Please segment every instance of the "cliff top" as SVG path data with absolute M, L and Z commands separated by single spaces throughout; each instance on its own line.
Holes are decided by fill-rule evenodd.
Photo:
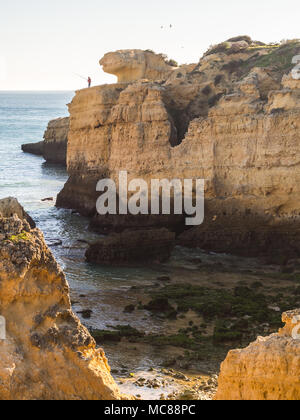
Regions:
M 223 61 L 227 71 L 236 74 L 240 79 L 254 67 L 258 67 L 269 68 L 273 71 L 278 73 L 278 80 L 293 68 L 292 59 L 295 55 L 300 54 L 300 39 L 286 40 L 279 43 L 266 44 L 259 41 L 254 41 L 248 36 L 237 36 L 219 44 L 211 46 L 198 63 L 198 68 L 203 66 L 204 63 L 212 60 L 216 62 L 220 60 Z M 162 54 L 157 54 L 150 50 L 143 50 L 133 49 L 131 50 L 122 50 L 108 53 L 100 60 L 100 64 L 105 72 L 116 75 L 119 83 L 132 82 L 142 79 L 155 80 L 165 80 L 174 72 L 178 75 L 178 68 L 184 72 L 189 72 L 195 70 L 195 65 L 190 68 L 186 65 L 179 66 L 174 60 L 168 60 L 166 55 Z

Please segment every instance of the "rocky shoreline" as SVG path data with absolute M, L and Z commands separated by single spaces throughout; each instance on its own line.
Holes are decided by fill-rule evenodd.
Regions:
M 171 261 L 159 267 L 164 273 L 143 285 L 135 286 L 126 290 L 126 297 L 122 297 L 123 292 L 110 290 L 105 299 L 102 293 L 89 298 L 89 292 L 83 297 L 74 294 L 75 307 L 85 309 L 86 318 L 82 318 L 85 324 L 94 326 L 89 328 L 96 341 L 104 347 L 111 363 L 113 374 L 123 392 L 129 390 L 135 396 L 149 397 L 170 399 L 178 398 L 188 392 L 191 399 L 213 399 L 216 392 L 216 380 L 220 371 L 220 366 L 230 349 L 237 347 L 244 348 L 258 337 L 277 332 L 282 325 L 280 313 L 292 307 L 300 307 L 299 286 L 299 262 L 293 260 L 286 266 L 270 265 L 267 261 L 212 254 L 200 250 L 194 255 L 189 251 L 178 247 L 173 254 Z M 98 312 L 110 305 L 114 306 L 118 302 L 119 310 L 101 331 L 95 327 L 94 320 Z M 171 380 L 169 372 L 170 368 L 173 375 L 180 374 L 189 379 L 183 383 Z M 149 365 L 136 362 L 145 358 L 149 358 Z M 159 383 L 166 383 L 162 387 L 156 388 Z M 142 378 L 146 378 L 145 385 Z
M 300 306 L 300 260 L 290 260 L 284 265 L 272 265 L 261 259 L 248 259 L 226 255 L 219 255 L 198 250 L 194 253 L 184 248 L 176 248 L 170 261 L 155 266 L 162 274 L 143 284 L 126 288 L 107 290 L 107 294 L 85 291 L 85 295 L 70 291 L 73 313 L 77 313 L 100 347 L 97 352 L 94 348 L 94 342 L 70 310 L 67 283 L 60 294 L 56 285 L 56 275 L 65 282 L 65 278 L 46 246 L 39 230 L 30 228 L 28 223 L 15 216 L 1 219 L 1 286 L 0 290 L 1 312 L 9 321 L 8 326 L 9 347 L 1 345 L 3 358 L 0 364 L 0 377 L 5 371 L 4 361 L 14 356 L 14 339 L 22 343 L 27 362 L 20 359 L 9 381 L 13 381 L 15 373 L 20 376 L 29 369 L 48 369 L 48 378 L 58 381 L 57 371 L 49 363 L 52 352 L 67 357 L 70 351 L 61 349 L 60 328 L 66 332 L 73 325 L 72 335 L 77 337 L 80 330 L 89 339 L 88 350 L 80 343 L 80 354 L 89 353 L 88 361 L 94 351 L 104 358 L 103 346 L 110 360 L 111 372 L 122 393 L 134 395 L 138 399 L 187 400 L 238 399 L 251 399 L 258 395 L 246 391 L 250 385 L 266 399 L 272 399 L 275 394 L 266 394 L 270 382 L 256 386 L 256 379 L 251 377 L 251 361 L 249 361 L 249 375 L 244 377 L 234 374 L 246 390 L 244 394 L 224 394 L 232 380 L 226 376 L 232 367 L 231 358 L 236 354 L 247 354 L 247 350 L 230 352 L 222 368 L 218 394 L 217 389 L 220 366 L 230 349 L 237 347 L 244 348 L 259 336 L 274 333 L 282 326 L 281 313 L 289 308 Z M 23 306 L 22 281 L 31 281 L 34 292 L 37 281 L 41 293 L 47 293 L 52 302 L 47 313 L 45 299 L 38 298 L 46 318 L 39 314 L 39 310 L 30 299 Z M 19 307 L 13 309 L 14 317 L 22 316 L 21 329 L 15 328 L 11 322 L 10 301 L 15 301 L 15 295 L 7 295 L 10 273 L 20 278 Z M 100 378 L 102 373 L 110 383 L 109 387 L 114 387 L 105 370 L 110 370 L 104 357 L 105 366 L 98 370 L 95 388 L 100 387 L 92 396 L 90 386 L 81 392 L 77 383 L 77 399 L 100 399 L 103 391 Z M 288 312 L 282 320 L 288 324 L 282 331 L 280 342 L 282 365 L 293 362 L 290 353 L 284 351 L 284 339 L 298 350 L 298 343 L 291 338 L 291 317 Z M 18 399 L 25 395 L 30 399 L 47 397 L 42 389 L 31 388 L 30 395 L 10 386 L 10 393 L 0 387 L 3 399 Z M 103 330 L 95 328 L 96 313 L 95 303 L 101 308 L 112 307 L 115 314 Z M 292 399 L 297 391 L 297 384 L 285 386 L 281 380 L 282 389 L 276 396 L 281 399 Z M 272 346 L 277 342 L 272 336 L 249 347 L 259 349 L 260 343 L 264 341 L 272 364 Z M 46 394 L 48 399 L 61 399 L 60 381 Z M 71 369 L 75 369 L 76 359 L 62 360 Z M 54 298 L 57 293 L 57 299 L 64 297 L 65 306 L 58 307 Z M 32 365 L 28 362 L 36 352 L 43 355 L 43 359 L 32 359 Z M 60 327 L 60 319 L 65 309 L 69 314 Z M 80 363 L 85 375 L 95 375 L 87 369 Z M 28 337 L 24 324 L 24 319 L 28 320 Z M 251 350 L 255 361 L 260 356 Z M 52 281 L 56 290 L 55 295 L 51 290 Z M 77 345 L 72 341 L 71 347 L 76 351 Z M 112 398 L 121 398 L 121 393 L 117 394 Z M 63 398 L 74 398 L 65 393 Z M 27 286 L 26 296 L 31 293 Z M 53 337 L 53 328 L 58 330 Z
M 0 389 L 0 398 L 19 399 L 24 395 L 30 399 L 104 399 L 141 398 L 191 400 L 299 399 L 299 342 L 292 337 L 292 318 L 299 315 L 300 300 L 299 143 L 300 81 L 292 78 L 292 59 L 300 50 L 300 40 L 267 45 L 252 40 L 248 37 L 237 37 L 210 48 L 198 63 L 176 67 L 162 56 L 149 51 L 125 50 L 107 54 L 100 62 L 105 71 L 118 77 L 118 83 L 79 90 L 69 106 L 70 118 L 50 121 L 43 144 L 25 145 L 23 150 L 43 154 L 46 160 L 67 164 L 69 179 L 57 198 L 56 206 L 89 216 L 91 230 L 105 236 L 86 243 L 77 251 L 83 261 L 103 267 L 149 266 L 153 271 L 147 282 L 100 292 L 71 290 L 72 310 L 66 280 L 33 221 L 12 199 L 0 205 L 0 275 L 1 312 L 10 319 L 12 302 L 19 301 L 15 324 L 22 318 L 27 321 L 24 329 L 8 326 L 9 341 L 3 351 L 5 358 L 0 361 L 0 376 L 4 384 Z M 162 214 L 138 216 L 116 214 L 101 216 L 96 212 L 97 182 L 108 177 L 118 185 L 120 169 L 128 171 L 128 181 L 141 177 L 149 186 L 152 179 L 206 179 L 205 221 L 202 225 L 187 229 L 183 216 Z M 38 390 L 35 386 L 44 368 L 49 378 L 48 386 Z M 104 326 L 98 327 L 99 313 L 105 310 L 114 314 Z M 33 386 L 25 390 L 13 381 L 28 375 Z M 53 365 L 53 351 L 65 372 L 59 375 Z M 111 372 L 101 346 L 108 352 L 112 368 Z M 83 378 L 74 387 L 70 378 L 74 376 Z M 16 342 L 22 342 L 22 355 L 17 351 Z M 64 246 L 61 239 L 53 247 Z M 13 288 L 16 277 L 19 288 Z M 7 376 L 7 365 L 12 373 Z

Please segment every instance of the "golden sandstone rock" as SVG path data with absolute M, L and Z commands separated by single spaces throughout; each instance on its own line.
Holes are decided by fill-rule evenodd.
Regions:
M 119 50 L 119 51 L 108 53 L 100 60 L 100 64 L 105 72 L 116 75 L 119 83 L 127 83 L 142 79 L 155 80 L 163 79 L 172 72 L 172 67 L 166 63 L 166 59 L 162 55 L 156 54 L 150 51 L 136 50 Z
M 219 385 L 216 400 L 300 400 L 300 335 L 298 340 L 291 335 L 297 333 L 297 325 L 300 326 L 300 309 L 283 314 L 283 321 L 287 324 L 278 334 L 274 334 L 266 338 L 260 337 L 246 349 L 230 351 L 225 361 L 221 367 L 221 373 L 219 379 Z
M 6 218 L 0 217 L 0 315 L 6 318 L 6 340 L 0 340 L 0 400 L 97 400 L 122 398 L 112 377 L 103 349 L 96 349 L 95 341 L 71 310 L 68 285 L 64 275 L 45 243 L 42 233 L 37 229 L 31 229 L 27 221 L 14 216 Z

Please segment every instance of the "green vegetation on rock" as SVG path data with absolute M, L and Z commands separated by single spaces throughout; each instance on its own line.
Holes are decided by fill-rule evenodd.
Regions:
M 29 241 L 31 239 L 31 235 L 27 232 L 24 231 L 17 235 L 13 235 L 8 238 L 8 240 L 12 241 L 17 243 L 21 241 Z

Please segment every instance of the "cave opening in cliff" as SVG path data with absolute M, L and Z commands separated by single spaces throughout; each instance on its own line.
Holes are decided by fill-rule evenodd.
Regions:
M 168 108 L 169 119 L 171 126 L 171 133 L 170 138 L 169 140 L 172 147 L 175 147 L 181 144 L 184 139 L 189 127 L 190 119 L 186 112 L 183 110 L 177 108 L 169 107 Z

